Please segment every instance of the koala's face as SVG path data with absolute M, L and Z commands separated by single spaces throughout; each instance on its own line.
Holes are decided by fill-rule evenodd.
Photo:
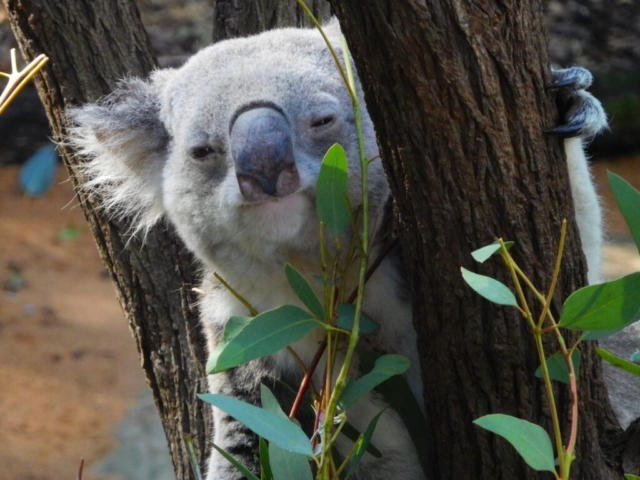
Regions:
M 234 244 L 245 254 L 260 254 L 283 246 L 306 251 L 318 246 L 318 220 L 315 214 L 315 185 L 323 156 L 331 145 L 339 142 L 346 150 L 350 165 L 350 196 L 355 207 L 359 206 L 361 176 L 353 107 L 345 85 L 323 40 L 315 30 L 288 29 L 270 32 L 254 37 L 223 42 L 201 51 L 179 70 L 158 71 L 149 83 L 138 83 L 136 88 L 147 87 L 148 93 L 122 91 L 102 108 L 128 105 L 128 110 L 137 110 L 138 121 L 124 119 L 125 113 L 113 122 L 118 128 L 94 127 L 97 142 L 120 135 L 125 139 L 113 143 L 130 151 L 131 158 L 122 159 L 139 183 L 129 187 L 129 196 L 145 195 L 137 208 L 167 215 L 189 247 L 205 262 L 216 262 L 222 245 Z M 371 182 L 370 197 L 374 205 L 381 206 L 388 192 L 380 162 L 372 162 L 370 169 Z M 98 184 L 106 169 L 100 167 L 101 153 L 87 142 L 75 140 L 84 152 L 97 158 L 87 165 L 93 184 Z M 367 158 L 374 157 L 377 152 L 372 124 L 365 110 L 363 114 Z M 87 136 L 89 110 L 100 107 L 86 107 L 74 113 L 76 137 Z M 117 209 L 140 216 L 140 223 L 144 223 L 147 212 L 136 212 L 135 205 L 117 205 L 136 200 L 122 195 L 117 199 L 106 199 Z M 133 131 L 146 128 L 143 148 L 137 143 Z M 333 46 L 339 45 L 339 33 L 334 26 Z M 102 179 L 117 189 L 115 177 Z M 131 96 L 136 96 L 141 105 L 132 105 Z M 119 180 L 122 186 L 133 179 Z

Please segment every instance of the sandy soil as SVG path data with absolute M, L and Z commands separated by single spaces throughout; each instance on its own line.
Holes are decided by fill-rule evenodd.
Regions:
M 92 239 L 68 182 L 60 183 L 44 198 L 36 200 L 24 198 L 16 183 L 17 169 L 13 167 L 0 168 L 0 283 L 3 287 L 0 297 L 0 477 L 4 480 L 46 480 L 75 478 L 80 457 L 84 457 L 89 467 L 114 447 L 113 429 L 145 386 L 135 346 L 109 280 L 105 275 Z M 607 169 L 617 172 L 640 188 L 640 158 L 596 163 L 594 170 L 603 198 L 611 239 L 616 242 L 606 248 L 607 274 L 613 276 L 640 269 L 640 257 L 628 240 L 628 231 L 617 213 L 605 180 Z M 59 238 L 70 229 L 77 229 L 78 235 L 70 239 Z M 85 473 L 84 480 L 98 480 L 95 476 Z M 61 168 L 59 180 L 64 182 L 65 174 Z
M 132 401 L 146 387 L 134 343 L 110 282 L 106 276 L 82 213 L 75 199 L 69 182 L 57 185 L 43 199 L 24 198 L 16 183 L 17 168 L 0 169 L 0 283 L 3 287 L 0 297 L 0 446 L 0 479 L 41 480 L 75 478 L 81 456 L 89 465 L 101 458 L 114 444 L 111 432 Z M 77 237 L 69 239 L 58 238 L 64 232 L 68 233 L 77 228 Z M 67 174 L 60 168 L 59 180 L 63 181 Z M 85 473 L 84 480 L 96 478 Z

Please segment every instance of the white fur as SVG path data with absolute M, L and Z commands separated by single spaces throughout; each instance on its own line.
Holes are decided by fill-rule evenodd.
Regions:
M 591 285 L 600 282 L 602 263 L 602 244 L 603 238 L 601 209 L 589 169 L 581 138 L 571 138 L 564 141 L 573 199 L 580 236 L 588 267 L 588 280 Z

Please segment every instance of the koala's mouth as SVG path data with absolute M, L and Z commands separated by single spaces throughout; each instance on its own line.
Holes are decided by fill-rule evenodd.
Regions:
M 261 202 L 246 203 L 241 206 L 244 226 L 254 235 L 273 241 L 289 240 L 297 236 L 310 220 L 315 218 L 314 213 L 314 202 L 302 190 L 293 194 L 280 198 L 274 198 Z

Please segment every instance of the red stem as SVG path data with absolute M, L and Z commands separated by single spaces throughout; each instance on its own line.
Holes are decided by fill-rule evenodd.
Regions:
M 327 345 L 326 341 L 324 341 L 319 348 L 314 357 L 302 381 L 297 395 L 289 415 L 289 418 L 293 418 L 296 416 L 303 398 L 306 392 L 311 381 L 312 376 L 325 350 Z

